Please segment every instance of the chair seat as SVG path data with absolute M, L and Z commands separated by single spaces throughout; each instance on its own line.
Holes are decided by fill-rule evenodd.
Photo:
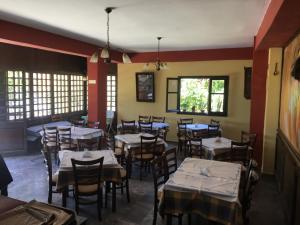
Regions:
M 58 146 L 57 142 L 47 142 L 46 146 L 47 144 L 47 147 L 57 147 Z
M 145 153 L 144 155 L 143 153 L 141 157 L 141 154 L 137 154 L 136 153 L 135 158 L 139 160 L 140 159 L 147 159 L 145 160 L 149 159 L 149 160 L 155 157 L 154 156 L 152 153 Z
M 91 185 L 78 185 L 78 189 L 79 193 L 93 193 L 97 192 L 98 189 L 98 185 L 97 184 L 93 184 Z M 103 183 L 102 184 L 101 182 L 100 187 L 103 187 Z
M 127 173 L 126 169 L 122 168 L 120 171 L 122 179 L 123 178 L 125 178 L 127 174 Z
M 58 170 L 56 173 L 52 174 L 52 186 L 56 186 L 56 185 L 58 181 Z
M 124 152 L 122 148 L 116 147 L 115 146 L 114 154 L 118 156 L 122 155 L 123 153 L 124 155 Z

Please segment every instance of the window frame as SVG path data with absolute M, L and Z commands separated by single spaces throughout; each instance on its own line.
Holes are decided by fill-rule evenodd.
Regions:
M 85 93 L 87 84 L 87 76 L 84 74 L 73 73 L 67 72 L 53 72 L 45 71 L 29 70 L 7 69 L 5 72 L 5 84 L 6 100 L 5 98 L 6 106 L 6 120 L 11 122 L 24 121 L 36 121 L 45 119 L 49 118 L 54 115 L 59 115 L 70 116 L 85 113 L 87 112 L 87 93 Z M 75 111 L 71 112 L 71 104 L 69 101 L 69 112 L 61 113 L 55 113 L 54 98 L 54 74 L 59 75 L 66 75 L 69 77 L 68 82 L 69 90 L 68 88 L 69 98 L 71 93 L 70 83 L 71 76 L 81 76 L 83 80 L 83 86 L 82 90 L 83 94 L 83 109 L 79 111 Z M 22 73 L 23 77 L 23 87 L 22 85 L 23 91 L 23 119 L 10 119 L 8 111 L 9 110 L 8 101 L 9 101 L 8 94 L 8 70 L 13 72 L 18 71 Z M 50 74 L 50 115 L 40 116 L 34 116 L 34 103 L 33 99 L 34 95 L 33 73 L 40 74 Z M 30 115 L 29 119 L 27 116 L 26 103 L 26 74 L 29 74 L 28 81 L 29 79 L 29 87 L 30 103 L 29 105 L 30 109 L 29 113 Z
M 228 75 L 208 76 L 204 75 L 206 76 L 178 76 L 178 88 L 177 107 L 177 114 L 197 115 L 206 116 L 217 116 L 226 117 L 228 114 L 228 109 L 229 83 L 229 77 Z M 180 91 L 181 87 L 181 80 L 184 79 L 209 79 L 208 103 L 208 111 L 207 113 L 195 112 L 186 112 L 180 111 L 180 99 L 181 95 Z M 214 80 L 224 80 L 224 94 L 223 92 L 224 97 L 223 112 L 212 112 L 211 109 L 211 98 L 214 93 L 212 93 L 212 81 Z

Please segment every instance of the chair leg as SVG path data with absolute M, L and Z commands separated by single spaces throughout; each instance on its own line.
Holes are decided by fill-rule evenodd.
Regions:
M 192 223 L 192 218 L 191 214 L 188 214 L 188 225 L 191 225 Z
M 129 187 L 129 181 L 127 177 L 126 180 L 126 191 L 128 204 L 130 202 L 130 198 Z
M 182 225 L 182 216 L 184 215 L 180 214 L 178 217 L 178 225 Z
M 98 194 L 98 200 L 97 204 L 98 212 L 98 220 L 101 221 L 102 219 L 101 211 L 102 205 L 103 201 L 102 203 L 102 198 L 103 192 L 102 188 L 101 188 Z
M 49 187 L 48 194 L 48 203 L 51 204 L 52 202 L 52 187 Z
M 104 205 L 105 203 L 105 208 L 107 208 L 107 200 L 109 189 L 109 182 L 106 182 L 105 185 L 105 201 Z
M 153 221 L 153 225 L 156 225 L 157 217 L 157 213 L 158 209 L 157 205 L 157 201 L 155 199 L 154 206 L 154 210 Z
M 143 161 L 141 161 L 140 168 L 140 180 L 142 180 L 142 173 L 143 165 Z

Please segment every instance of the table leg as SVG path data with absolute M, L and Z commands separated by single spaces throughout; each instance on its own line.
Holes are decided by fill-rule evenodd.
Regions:
M 112 182 L 112 212 L 116 212 L 116 183 L 114 182 Z
M 172 215 L 171 214 L 167 214 L 167 225 L 172 225 Z
M 67 203 L 68 188 L 67 186 L 63 188 L 62 193 L 62 206 L 65 207 L 66 207 Z

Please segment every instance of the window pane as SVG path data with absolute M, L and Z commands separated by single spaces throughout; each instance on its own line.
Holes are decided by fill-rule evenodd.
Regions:
M 222 94 L 212 94 L 211 97 L 211 112 L 224 112 L 224 95 Z
M 208 111 L 208 103 L 209 83 L 209 79 L 189 78 L 184 78 L 180 80 L 180 111 L 185 112 L 207 113 Z
M 212 80 L 212 93 L 224 93 L 224 85 L 225 81 L 223 80 Z

